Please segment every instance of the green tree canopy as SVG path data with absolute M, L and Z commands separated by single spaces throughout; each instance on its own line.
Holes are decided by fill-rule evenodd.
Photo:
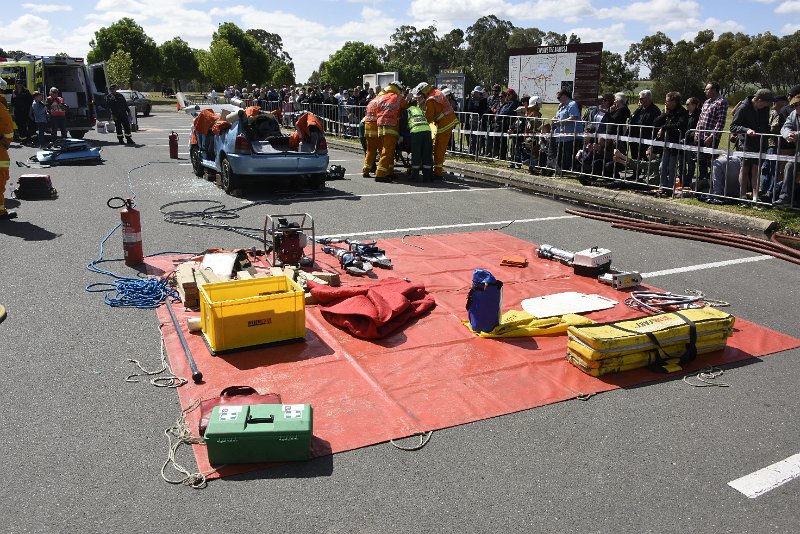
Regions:
M 507 43 L 509 49 L 518 48 L 524 48 L 537 47 L 542 45 L 545 36 L 545 32 L 537 28 L 526 28 L 514 27 L 512 30 Z
M 638 69 L 632 69 L 625 64 L 621 55 L 607 50 L 603 50 L 601 58 L 600 81 L 601 92 L 606 93 L 612 93 L 620 91 L 632 91 L 635 87 L 634 81 L 638 75 Z
M 284 64 L 280 64 L 273 74 L 272 80 L 275 85 L 282 86 L 286 86 L 293 85 L 295 81 L 293 69 L 291 69 L 288 65 Z
M 363 73 L 376 73 L 382 68 L 377 48 L 359 41 L 348 41 L 321 66 L 320 78 L 323 83 L 330 84 L 337 87 L 349 87 L 360 85 Z
M 126 17 L 109 26 L 101 28 L 95 32 L 95 38 L 89 43 L 91 48 L 87 57 L 90 64 L 108 60 L 114 52 L 121 49 L 130 53 L 133 63 L 133 76 L 137 78 L 148 78 L 157 75 L 160 64 L 159 54 L 155 41 L 145 34 L 144 30 L 131 18 Z
M 264 47 L 252 36 L 246 33 L 234 23 L 227 22 L 220 25 L 213 36 L 213 41 L 224 40 L 234 47 L 240 60 L 243 79 L 249 82 L 256 83 L 260 85 L 270 80 L 272 76 L 272 62 Z M 235 82 L 240 83 L 242 78 Z
M 625 61 L 630 64 L 635 65 L 645 65 L 650 71 L 651 80 L 660 78 L 662 69 L 667 55 L 674 45 L 671 39 L 662 32 L 659 31 L 652 35 L 646 36 L 638 43 L 633 43 L 629 48 L 625 55 Z
M 200 72 L 216 86 L 227 86 L 236 84 L 241 82 L 242 78 L 242 69 L 238 52 L 226 39 L 217 39 L 212 42 L 209 51 L 201 50 L 197 50 L 197 58 Z
M 120 86 L 130 88 L 133 76 L 133 61 L 130 53 L 121 49 L 114 52 L 106 62 L 106 71 L 109 82 Z
M 181 90 L 180 80 L 191 80 L 199 77 L 199 68 L 197 60 L 194 53 L 187 42 L 178 37 L 173 38 L 173 39 L 166 41 L 159 46 L 159 52 L 161 63 L 161 68 L 160 75 L 166 80 L 173 82 L 176 90 Z
M 466 36 L 468 47 L 466 56 L 471 63 L 471 66 L 477 77 L 485 85 L 492 83 L 506 83 L 508 76 L 508 40 L 514 27 L 511 22 L 502 20 L 493 15 L 482 17 L 467 29 Z

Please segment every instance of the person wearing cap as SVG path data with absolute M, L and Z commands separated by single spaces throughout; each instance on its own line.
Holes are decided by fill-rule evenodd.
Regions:
M 614 101 L 614 95 L 607 93 L 598 98 L 598 104 L 587 108 L 583 115 L 584 127 L 585 131 L 590 133 L 599 132 L 601 131 L 601 123 L 605 114 L 609 111 Z
M 767 138 L 764 134 L 769 134 L 769 108 L 774 98 L 771 90 L 763 88 L 757 91 L 753 96 L 749 96 L 738 106 L 734 113 L 730 128 L 731 133 L 737 135 L 737 144 L 739 150 L 758 153 L 765 152 L 767 147 Z M 758 189 L 760 157 L 744 157 L 740 174 L 740 188 L 739 193 L 740 199 L 746 199 L 746 194 L 749 189 L 753 194 L 753 200 L 757 200 Z
M 135 145 L 131 137 L 131 125 L 130 111 L 125 97 L 117 91 L 118 86 L 113 83 L 110 87 L 110 93 L 107 97 L 107 105 L 110 110 L 115 123 L 117 137 L 119 144 L 126 144 L 130 146 Z M 125 140 L 123 140 L 123 130 L 124 132 Z
M 402 94 L 406 87 L 400 81 L 396 80 L 389 84 L 375 100 L 377 105 L 376 114 L 376 119 L 378 130 L 378 144 L 380 151 L 380 155 L 375 174 L 375 182 L 391 182 L 394 177 L 394 166 L 396 145 L 400 134 L 399 123 L 401 110 L 408 106 Z
M 488 104 L 482 86 L 476 86 L 472 91 L 467 101 L 466 110 L 469 118 L 471 134 L 469 137 L 469 153 L 473 155 L 481 155 L 482 151 L 481 143 L 485 138 L 482 130 L 483 118 L 487 110 Z
M 559 104 L 556 114 L 552 122 L 553 139 L 556 145 L 555 150 L 555 169 L 563 171 L 572 169 L 574 159 L 576 139 L 583 133 L 583 125 L 580 121 L 580 113 L 577 103 L 571 98 L 572 94 L 568 89 L 564 88 L 556 94 Z
M 768 139 L 768 147 L 767 154 L 772 155 L 777 154 L 780 137 L 780 132 L 783 122 L 780 118 L 779 114 L 782 109 L 788 105 L 789 99 L 784 95 L 776 95 L 773 100 L 769 118 L 769 130 L 770 136 Z M 766 202 L 772 202 L 774 199 L 773 195 L 777 168 L 777 161 L 773 160 L 764 160 L 761 167 L 762 177 L 761 185 L 759 191 L 759 199 Z
M 13 123 L 3 91 L 7 87 L 7 83 L 4 79 L 0 78 L 0 219 L 11 219 L 17 216 L 16 212 L 8 211 L 4 205 L 4 197 L 7 183 L 10 177 L 10 161 L 8 150 L 13 140 L 14 131 L 13 127 Z
M 447 148 L 454 129 L 460 124 L 447 97 L 439 90 L 422 81 L 415 89 L 415 94 L 422 93 L 425 97 L 425 115 L 428 122 L 436 125 L 436 132 L 433 143 L 434 167 L 434 173 L 435 179 L 442 179 L 444 174 L 444 164 Z
M 492 88 L 492 93 L 487 99 L 488 110 L 493 114 L 495 114 L 502 104 L 502 88 L 499 84 L 495 84 Z
M 49 95 L 46 100 L 47 109 L 50 117 L 52 142 L 54 143 L 60 130 L 62 139 L 67 137 L 66 119 L 66 106 L 59 95 L 59 91 L 57 87 L 51 87 L 49 91 Z
M 780 190 L 777 200 L 773 201 L 773 206 L 780 207 L 787 207 L 791 206 L 794 200 L 797 183 L 797 166 L 795 162 L 789 162 L 786 165 Z M 784 122 L 780 132 L 782 139 L 789 143 L 797 143 L 800 135 L 800 106 L 800 92 L 790 99 L 789 104 L 793 109 Z
M 410 181 L 420 181 L 420 172 L 423 182 L 429 182 L 433 180 L 433 143 L 431 133 L 431 128 L 426 117 L 425 112 L 422 108 L 425 104 L 425 96 L 420 92 L 412 93 L 413 99 L 408 108 L 408 125 L 410 136 L 411 158 L 411 170 Z

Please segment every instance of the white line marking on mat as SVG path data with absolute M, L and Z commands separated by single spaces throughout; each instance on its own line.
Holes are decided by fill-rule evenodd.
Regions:
M 476 227 L 481 226 L 500 226 L 509 224 L 513 222 L 515 224 L 520 223 L 539 222 L 568 219 L 574 218 L 578 216 L 567 215 L 565 216 L 560 216 L 524 219 L 470 223 L 409 228 L 403 228 L 379 230 L 364 232 L 343 233 L 319 236 L 321 238 L 331 238 L 347 236 L 358 236 L 412 232 L 426 230 L 432 230 L 456 228 Z
M 799 453 L 735 480 L 727 484 L 749 498 L 756 498 L 800 476 L 800 453 Z
M 701 264 L 664 270 L 647 273 L 641 273 L 641 275 L 644 279 L 673 274 L 709 269 L 726 266 L 753 262 L 773 259 L 773 257 L 768 255 L 762 255 L 758 256 L 730 260 Z

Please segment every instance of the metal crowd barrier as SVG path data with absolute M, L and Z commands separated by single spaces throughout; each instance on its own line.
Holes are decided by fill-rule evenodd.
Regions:
M 657 127 L 596 122 L 568 121 L 512 115 L 505 116 L 457 112 L 459 124 L 453 131 L 448 153 L 477 160 L 507 161 L 510 167 L 527 169 L 534 174 L 575 176 L 585 182 L 606 181 L 630 188 L 656 190 L 663 196 L 700 197 L 713 203 L 747 203 L 755 205 L 768 205 L 778 199 L 782 187 L 790 188 L 789 200 L 797 194 L 796 176 L 800 159 L 800 142 L 794 151 L 778 150 L 780 134 L 757 134 L 747 145 L 763 146 L 763 150 L 742 150 L 736 144 L 737 136 L 728 132 L 691 130 L 678 142 L 662 141 Z M 281 110 L 284 127 L 291 127 L 300 114 L 309 110 L 323 120 L 327 134 L 347 138 L 357 138 L 360 120 L 364 117 L 365 107 L 343 104 L 316 104 L 259 100 L 255 103 L 265 111 Z M 755 190 L 747 199 L 741 192 L 739 176 L 743 165 L 756 166 Z M 704 138 L 712 138 L 711 147 L 704 143 Z M 742 183 L 747 187 L 751 180 Z

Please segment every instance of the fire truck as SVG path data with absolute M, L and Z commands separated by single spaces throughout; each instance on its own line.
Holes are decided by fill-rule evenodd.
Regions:
M 105 63 L 86 65 L 84 59 L 62 56 L 24 56 L 16 59 L 0 58 L 0 76 L 7 81 L 6 100 L 11 104 L 11 96 L 16 82 L 21 81 L 31 93 L 39 91 L 46 100 L 51 87 L 57 87 L 67 108 L 66 123 L 71 137 L 82 138 L 86 132 L 94 127 L 96 117 L 108 115 L 105 106 L 105 96 L 109 90 L 105 69 Z

